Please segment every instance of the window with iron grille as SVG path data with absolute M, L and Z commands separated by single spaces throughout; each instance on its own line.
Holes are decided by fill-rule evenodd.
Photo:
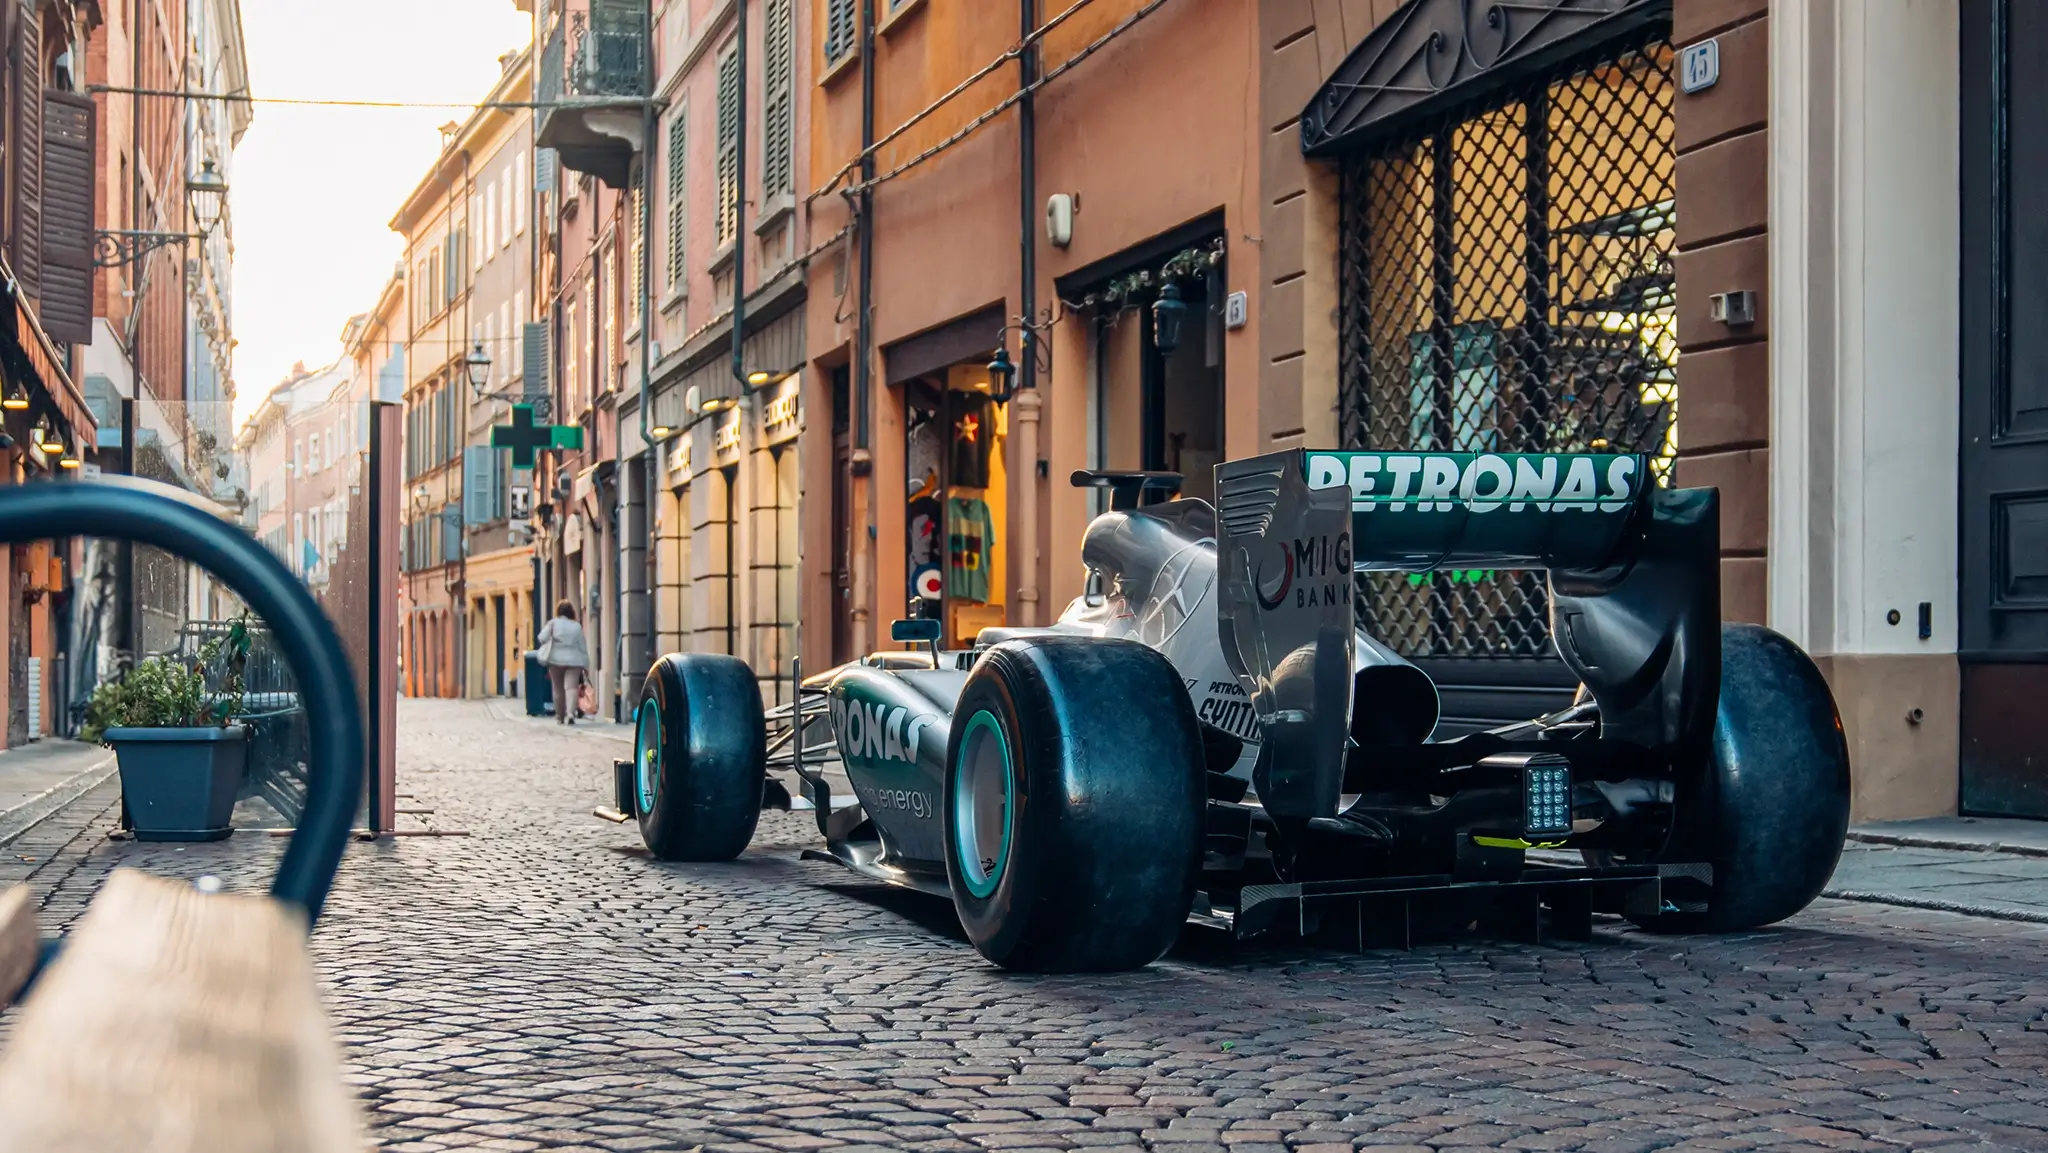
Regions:
M 794 62 L 792 16 L 793 0 L 768 0 L 765 40 L 765 64 L 764 139 L 762 193 L 765 200 L 794 193 L 793 156 Z
M 685 284 L 685 239 L 687 116 L 687 106 L 680 106 L 671 114 L 667 143 L 667 275 L 671 291 L 679 292 Z
M 1655 475 L 1666 484 L 1677 446 L 1671 47 L 1660 29 L 1560 71 L 1551 71 L 1490 100 L 1406 130 L 1347 156 L 1342 164 L 1340 434 L 1346 447 L 1464 452 L 1565 452 L 1601 448 L 1650 454 Z M 1359 624 L 1406 656 L 1443 658 L 1552 658 L 1545 576 L 1529 572 L 1461 571 L 1360 576 Z
M 715 242 L 721 248 L 735 239 L 741 178 L 738 169 L 738 151 L 740 83 L 739 62 L 736 44 L 727 48 L 719 60 L 717 76 L 717 144 Z
M 826 22 L 824 52 L 827 68 L 837 65 L 857 49 L 856 28 L 857 0 L 826 0 Z

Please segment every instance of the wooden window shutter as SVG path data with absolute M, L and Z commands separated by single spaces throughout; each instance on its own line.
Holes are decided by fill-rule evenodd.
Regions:
M 793 0 L 770 0 L 767 13 L 766 44 L 766 96 L 764 114 L 763 197 L 768 200 L 781 195 L 793 195 L 793 107 L 794 63 L 792 17 Z
M 625 306 L 629 319 L 628 330 L 637 329 L 642 322 L 641 307 L 645 284 L 646 209 L 643 190 L 648 182 L 643 160 L 643 177 L 633 183 L 628 199 L 627 209 L 630 215 L 628 223 L 629 252 L 628 297 Z
M 43 93 L 43 200 L 41 218 L 42 295 L 40 301 L 40 318 L 51 339 L 61 344 L 82 344 L 91 342 L 96 130 L 96 108 L 90 96 L 52 89 Z
M 686 176 L 687 108 L 678 108 L 671 116 L 668 133 L 667 172 L 667 273 L 672 292 L 682 290 L 686 277 L 685 254 L 685 208 L 687 200 Z
M 544 422 L 550 415 L 539 403 L 552 395 L 550 376 L 551 360 L 549 342 L 549 325 L 543 322 L 534 322 L 523 325 L 522 353 L 523 401 L 536 406 L 535 418 Z
M 740 78 L 738 53 L 729 49 L 718 63 L 717 82 L 717 208 L 715 234 L 717 244 L 721 247 L 734 241 L 737 229 L 737 214 L 741 178 L 738 168 L 738 151 Z
M 494 487 L 496 450 L 484 445 L 466 445 L 464 449 L 463 514 L 465 523 L 472 526 L 485 524 L 495 519 Z
M 827 0 L 827 22 L 825 44 L 825 59 L 828 66 L 836 64 L 856 49 L 855 26 L 856 0 Z
M 19 286 L 33 299 L 41 300 L 41 242 L 42 232 L 41 149 L 37 143 L 42 131 L 41 27 L 39 6 L 23 2 L 17 11 L 13 66 L 15 114 L 14 132 L 14 242 L 10 260 Z

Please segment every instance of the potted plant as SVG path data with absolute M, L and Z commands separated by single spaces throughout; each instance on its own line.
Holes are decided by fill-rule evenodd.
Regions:
M 226 838 L 247 764 L 247 726 L 236 722 L 243 701 L 243 670 L 250 645 L 246 621 L 237 620 L 225 635 L 206 642 L 194 657 L 165 654 L 138 662 L 123 678 L 100 685 L 88 703 L 81 739 L 101 742 L 115 749 L 126 812 L 138 841 L 208 841 Z

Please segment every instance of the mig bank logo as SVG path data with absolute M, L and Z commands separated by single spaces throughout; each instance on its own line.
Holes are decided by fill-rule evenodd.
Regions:
M 1350 532 L 1273 542 L 1269 557 L 1260 561 L 1254 575 L 1254 592 L 1262 609 L 1273 611 L 1292 601 L 1297 609 L 1349 603 L 1352 551 Z M 1268 576 L 1269 571 L 1277 574 L 1277 582 Z
M 1294 578 L 1294 565 L 1292 552 L 1285 541 L 1276 541 L 1279 577 L 1278 583 L 1269 594 L 1267 590 L 1266 565 L 1262 559 L 1255 575 L 1255 590 L 1260 606 L 1266 610 L 1274 610 L 1284 604 L 1292 587 Z

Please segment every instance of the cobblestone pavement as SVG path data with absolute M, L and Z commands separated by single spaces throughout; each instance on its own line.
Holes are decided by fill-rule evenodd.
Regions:
M 396 1149 L 953 1150 L 1100 1147 L 1335 1153 L 1355 1146 L 1585 1150 L 2048 1149 L 2048 927 L 1827 900 L 1778 930 L 1718 939 L 1653 937 L 1603 922 L 1591 944 L 1533 947 L 1480 940 L 1351 956 L 1293 943 L 1250 949 L 1192 929 L 1169 959 L 1135 975 L 1028 977 L 993 970 L 959 940 L 948 906 L 854 881 L 827 864 L 798 862 L 808 816 L 772 815 L 743 859 L 724 866 L 661 865 L 646 857 L 633 829 L 591 819 L 616 742 L 493 716 L 477 704 L 404 702 L 400 784 L 416 817 L 468 833 L 353 846 L 314 944 L 329 1004 L 377 1138 Z M 25 875 L 46 899 L 46 922 L 70 921 L 116 863 L 259 890 L 283 842 L 260 833 L 187 848 L 106 841 L 114 798 L 109 784 L 6 850 L 0 881 Z

